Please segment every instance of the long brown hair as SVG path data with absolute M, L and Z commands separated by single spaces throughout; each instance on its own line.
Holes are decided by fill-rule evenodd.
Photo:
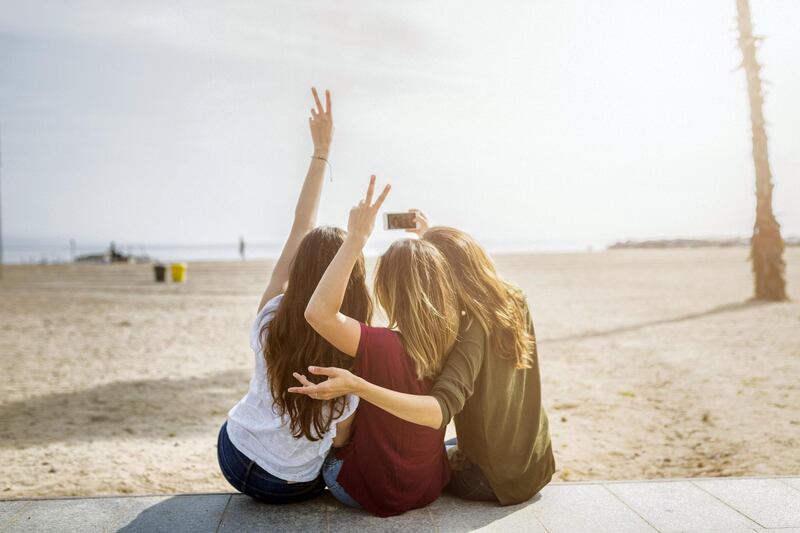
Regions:
M 380 258 L 376 267 L 374 284 L 376 298 L 387 313 L 390 328 L 399 328 L 404 349 L 415 363 L 418 379 L 434 377 L 441 371 L 446 355 L 456 340 L 459 323 L 458 302 L 450 271 L 442 254 L 430 243 L 414 239 L 405 239 L 394 242 Z
M 297 384 L 292 372 L 304 372 L 308 366 L 334 366 L 350 369 L 354 359 L 336 349 L 309 325 L 304 316 L 305 309 L 318 283 L 344 240 L 345 233 L 342 229 L 331 227 L 319 227 L 310 232 L 301 242 L 291 266 L 287 290 L 273 319 L 263 326 L 260 332 L 270 388 L 274 402 L 274 408 L 279 416 L 289 415 L 292 433 L 297 438 L 304 437 L 313 441 L 321 439 L 330 428 L 330 424 L 343 413 L 346 399 L 342 397 L 324 402 L 299 394 L 288 393 L 287 389 Z M 340 311 L 361 322 L 370 323 L 372 314 L 372 305 L 366 283 L 366 271 L 363 256 L 354 265 Z
M 480 323 L 489 338 L 490 344 L 494 352 L 513 360 L 516 368 L 531 368 L 536 352 L 535 336 L 529 329 L 528 309 L 523 292 L 500 277 L 493 262 L 480 244 L 467 233 L 451 227 L 438 226 L 428 229 L 422 239 L 433 244 L 446 258 L 452 270 L 454 282 L 462 308 Z

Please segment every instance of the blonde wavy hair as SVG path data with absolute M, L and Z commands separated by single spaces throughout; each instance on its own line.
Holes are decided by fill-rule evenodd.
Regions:
M 529 310 L 522 291 L 500 277 L 492 260 L 479 243 L 467 233 L 451 227 L 437 226 L 427 230 L 423 236 L 423 240 L 431 243 L 442 253 L 449 263 L 461 308 L 471 317 L 478 321 L 486 333 L 493 351 L 501 356 L 513 360 L 517 369 L 531 368 L 536 354 L 536 343 L 533 331 L 529 329 Z
M 405 239 L 394 242 L 378 261 L 375 273 L 374 290 L 377 301 L 386 312 L 390 328 L 397 328 L 400 332 L 401 341 L 407 353 L 414 361 L 418 379 L 433 378 L 440 373 L 447 354 L 455 343 L 459 326 L 459 306 L 452 277 L 443 254 L 430 242 L 414 239 Z

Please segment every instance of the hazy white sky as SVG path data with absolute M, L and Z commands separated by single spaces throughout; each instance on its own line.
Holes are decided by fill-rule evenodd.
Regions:
M 10 236 L 69 238 L 93 242 L 200 243 L 233 241 L 241 234 L 251 241 L 283 240 L 312 147 L 306 127 L 312 84 L 333 90 L 336 128 L 332 159 L 334 179 L 325 189 L 320 222 L 342 225 L 372 172 L 394 184 L 386 209 L 423 208 L 435 222 L 463 227 L 485 240 L 604 242 L 627 237 L 749 235 L 755 206 L 748 107 L 735 30 L 735 0 L 656 0 L 472 2 L 275 2 L 112 2 L 0 1 L 0 117 L 3 146 L 3 230 Z M 755 31 L 767 37 L 759 52 L 768 84 L 766 105 L 777 215 L 787 234 L 800 234 L 800 3 L 795 0 L 752 0 Z

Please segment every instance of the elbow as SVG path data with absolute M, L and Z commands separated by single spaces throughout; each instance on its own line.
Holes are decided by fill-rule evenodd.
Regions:
M 450 413 L 446 406 L 440 398 L 435 396 L 436 403 L 435 410 L 431 409 L 429 422 L 428 426 L 437 430 L 441 430 L 446 428 L 450 421 Z
M 430 428 L 436 430 L 440 430 L 446 428 L 447 424 L 443 424 L 443 418 L 440 416 L 436 418 L 431 418 L 425 425 Z
M 329 316 L 323 308 L 322 308 L 312 299 L 307 306 L 304 312 L 304 317 L 311 327 L 318 332 L 322 329 L 329 320 Z
M 319 311 L 314 307 L 313 302 L 309 302 L 304 312 L 304 317 L 309 324 L 316 329 L 315 325 L 319 323 Z

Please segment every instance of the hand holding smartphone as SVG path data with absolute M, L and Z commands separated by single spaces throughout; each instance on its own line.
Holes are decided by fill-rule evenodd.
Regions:
M 395 229 L 404 230 L 409 233 L 414 233 L 421 237 L 428 229 L 430 225 L 428 220 L 424 213 L 418 209 L 412 207 L 408 212 L 398 213 L 388 213 L 384 215 L 384 229 L 391 230 Z
M 417 228 L 416 214 L 413 212 L 406 212 L 402 213 L 384 213 L 384 230 L 391 230 L 402 229 L 405 230 Z

